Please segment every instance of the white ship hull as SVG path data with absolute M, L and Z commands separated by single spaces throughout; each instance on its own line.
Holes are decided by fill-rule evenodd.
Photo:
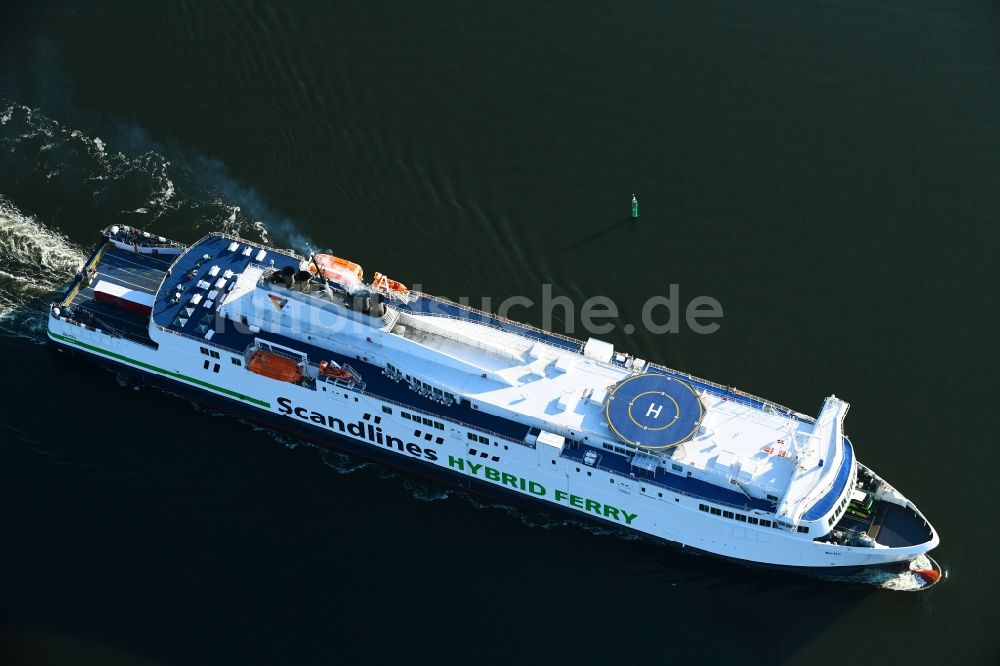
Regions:
M 248 372 L 224 351 L 217 360 L 202 354 L 199 341 L 150 327 L 157 349 L 49 314 L 49 338 L 58 348 L 121 371 L 142 374 L 154 383 L 285 430 L 475 491 L 566 511 L 580 518 L 598 522 L 720 556 L 758 564 L 825 570 L 878 566 L 908 561 L 938 545 L 936 532 L 931 542 L 904 548 L 847 546 L 821 542 L 784 530 L 727 519 L 704 510 L 708 500 L 679 493 L 639 478 L 629 478 L 561 456 L 544 446 L 514 441 L 445 417 L 441 412 L 430 413 L 364 392 L 348 389 L 322 392 Z M 754 509 L 742 514 L 760 520 L 775 517 Z M 431 425 L 402 417 L 403 413 L 431 421 Z

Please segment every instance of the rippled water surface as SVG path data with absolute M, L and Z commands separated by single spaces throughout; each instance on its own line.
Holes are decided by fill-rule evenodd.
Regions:
M 1000 201 L 1000 5 L 972 1 L 578 3 L 203 2 L 34 3 L 0 8 L 0 351 L 6 373 L 0 422 L 0 490 L 6 530 L 0 553 L 0 655 L 5 663 L 187 664 L 388 661 L 735 663 L 997 663 L 1000 647 L 990 624 L 997 597 L 992 506 L 993 393 L 1000 319 L 997 293 Z M 831 392 L 852 402 L 846 425 L 861 459 L 916 501 L 940 532 L 945 580 L 930 591 L 903 595 L 909 579 L 870 575 L 837 582 L 741 567 L 558 517 L 491 503 L 252 426 L 56 355 L 44 345 L 45 306 L 86 259 L 98 229 L 116 221 L 189 242 L 216 228 L 298 250 L 327 248 L 434 294 L 495 303 L 515 294 L 541 301 L 543 284 L 579 305 L 593 294 L 609 296 L 621 313 L 604 337 L 618 347 L 815 414 Z M 719 332 L 654 334 L 640 326 L 643 303 L 677 284 L 682 302 L 710 295 L 725 309 Z M 586 338 L 579 321 L 559 311 L 549 323 L 535 307 L 513 316 Z M 631 192 L 640 195 L 641 222 L 628 220 Z

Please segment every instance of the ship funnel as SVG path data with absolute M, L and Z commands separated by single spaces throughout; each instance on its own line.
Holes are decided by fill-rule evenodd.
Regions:
M 366 313 L 373 317 L 381 318 L 385 312 L 385 308 L 381 294 L 377 293 L 372 293 L 370 299 L 370 304 Z
M 295 274 L 294 281 L 294 289 L 300 291 L 304 291 L 306 283 L 308 282 L 311 277 L 311 273 L 308 271 L 299 271 Z

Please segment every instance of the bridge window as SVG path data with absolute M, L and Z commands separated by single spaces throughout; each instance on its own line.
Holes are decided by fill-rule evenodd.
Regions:
M 409 420 L 411 420 L 411 415 L 408 413 L 404 411 L 401 411 L 401 415 L 404 419 Z
M 761 519 L 760 521 L 760 525 L 764 527 L 771 527 L 772 525 L 771 520 Z
M 470 440 L 475 441 L 477 441 L 477 437 L 473 432 L 472 434 L 471 432 L 467 434 L 467 438 Z
M 699 504 L 699 510 L 704 512 L 708 512 L 710 510 L 709 509 L 708 505 L 704 504 Z
M 389 414 L 390 415 L 392 414 L 392 410 L 390 407 L 383 405 L 382 408 L 383 413 Z
M 804 533 L 808 534 L 809 532 L 809 527 L 807 526 L 798 526 L 797 528 L 797 532 L 800 533 Z
M 233 365 L 240 366 L 242 366 L 242 361 L 240 358 L 236 357 L 231 357 L 231 361 Z
M 722 514 L 721 509 L 719 509 L 715 507 L 711 507 L 710 510 L 710 514 L 718 516 Z
M 747 516 L 746 516 L 742 514 L 736 514 L 735 517 L 736 520 L 742 522 L 747 522 Z
M 734 513 L 729 511 L 723 511 L 723 517 L 726 518 L 733 519 L 734 517 Z
M 753 517 L 748 517 L 748 522 L 751 524 L 755 525 L 759 524 L 759 520 L 757 518 Z
M 673 471 L 680 472 L 682 471 L 682 466 L 676 463 L 672 463 L 671 468 Z

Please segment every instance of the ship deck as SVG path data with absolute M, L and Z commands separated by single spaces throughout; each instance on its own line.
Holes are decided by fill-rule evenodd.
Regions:
M 288 265 L 298 271 L 300 258 L 265 246 L 218 235 L 210 235 L 193 245 L 174 262 L 170 276 L 154 305 L 153 320 L 160 327 L 182 334 L 204 339 L 211 339 L 219 302 L 235 287 L 240 274 L 253 264 L 272 265 L 279 270 Z M 174 298 L 179 293 L 180 299 Z
M 192 245 L 174 261 L 166 281 L 162 277 L 168 263 L 154 258 L 136 275 L 130 275 L 137 260 L 146 263 L 146 257 L 132 258 L 119 251 L 111 253 L 111 267 L 119 272 L 109 277 L 122 280 L 124 284 L 153 291 L 162 283 L 153 306 L 153 322 L 162 329 L 241 354 L 258 338 L 297 349 L 306 354 L 312 363 L 328 360 L 353 365 L 363 376 L 371 393 L 417 410 L 463 422 L 521 444 L 529 428 L 517 420 L 491 415 L 459 405 L 444 407 L 385 377 L 380 367 L 363 356 L 346 358 L 323 347 L 292 339 L 278 333 L 249 329 L 248 322 L 237 324 L 217 313 L 221 302 L 228 302 L 230 292 L 252 288 L 242 275 L 253 267 L 271 266 L 279 270 L 287 266 L 297 271 L 303 259 L 293 253 L 223 235 L 212 234 Z M 540 341 L 572 354 L 583 354 L 584 343 L 421 293 L 419 298 L 409 303 L 389 303 L 402 312 L 474 322 L 507 334 L 514 334 L 527 341 Z M 735 390 L 649 363 L 643 370 L 681 379 L 698 392 L 704 391 L 732 408 L 738 405 L 763 412 L 762 419 L 812 420 L 786 408 L 758 399 Z M 774 510 L 770 502 L 751 498 L 739 491 L 697 479 L 687 478 L 660 470 L 650 483 L 693 496 L 737 507 Z M 627 478 L 634 473 L 628 457 L 599 449 L 606 469 Z M 608 370 L 631 368 L 631 356 L 615 354 Z M 159 268 L 159 273 L 144 276 L 142 272 Z M 568 449 L 570 458 L 581 450 Z
M 746 511 L 757 510 L 770 513 L 774 511 L 774 502 L 750 497 L 742 493 L 696 478 L 684 476 L 667 471 L 662 468 L 655 468 L 651 471 L 641 467 L 640 457 L 645 454 L 640 453 L 634 458 L 629 458 L 609 452 L 603 449 L 581 443 L 563 450 L 563 457 L 579 463 L 581 471 L 588 468 L 600 469 L 633 481 L 633 485 L 638 485 L 641 493 L 652 496 L 653 492 L 644 486 L 652 486 L 666 489 L 673 492 Z M 591 452 L 595 453 L 593 464 L 588 464 L 586 457 Z
M 203 338 L 211 331 L 219 301 L 233 288 L 239 275 L 253 264 L 272 266 L 279 270 L 287 266 L 297 269 L 303 258 L 291 252 L 223 235 L 212 234 L 197 242 L 178 258 L 171 272 L 173 276 L 154 306 L 153 319 L 157 325 L 177 333 Z M 583 354 L 583 342 L 465 306 L 443 298 L 421 293 L 417 299 L 409 303 L 390 301 L 390 305 L 403 312 L 457 319 L 477 323 L 533 341 L 539 341 L 562 350 Z M 810 417 L 750 394 L 662 366 L 649 363 L 644 372 L 661 373 L 685 381 L 698 391 L 703 391 L 752 408 L 779 414 L 795 420 L 812 422 Z M 627 354 L 619 353 L 612 358 L 611 365 L 625 369 L 632 359 Z M 169 299 L 177 287 L 181 288 L 181 298 L 174 303 Z M 193 296 L 198 296 L 198 303 L 192 303 Z
M 173 257 L 139 254 L 120 249 L 106 242 L 95 253 L 88 265 L 91 270 L 89 283 L 85 284 L 79 283 L 72 289 L 63 305 L 76 313 L 73 317 L 96 328 L 110 331 L 134 342 L 148 346 L 157 346 L 148 335 L 149 317 L 140 314 L 129 312 L 97 300 L 93 288 L 99 280 L 154 296 L 165 276 Z

